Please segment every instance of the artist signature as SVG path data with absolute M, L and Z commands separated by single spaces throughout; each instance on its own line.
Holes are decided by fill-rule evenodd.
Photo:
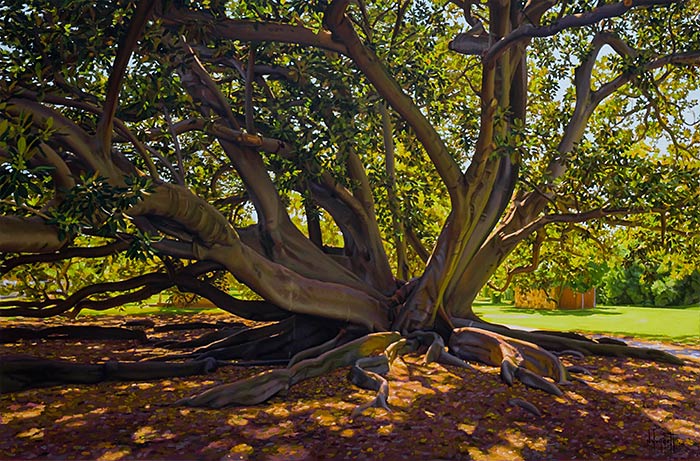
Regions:
M 649 429 L 648 433 L 647 442 L 649 446 L 658 451 L 668 455 L 675 453 L 679 449 L 681 442 L 678 437 L 674 434 L 656 427 Z

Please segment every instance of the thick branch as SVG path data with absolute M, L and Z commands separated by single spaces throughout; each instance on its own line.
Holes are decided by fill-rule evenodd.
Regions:
M 190 292 L 207 299 L 223 310 L 243 318 L 258 321 L 276 321 L 284 319 L 290 316 L 291 314 L 266 301 L 260 300 L 241 300 L 232 296 L 213 285 L 202 281 L 190 274 L 177 275 L 175 279 L 179 289 Z
M 123 79 L 129 61 L 138 41 L 141 37 L 154 8 L 158 2 L 149 0 L 142 0 L 137 7 L 126 34 L 120 41 L 112 71 L 109 76 L 107 92 L 102 116 L 98 124 L 96 137 L 100 145 L 100 153 L 105 161 L 110 156 L 113 125 L 113 119 L 115 115 Z
M 214 19 L 209 13 L 188 11 L 182 9 L 170 8 L 161 15 L 164 25 L 174 27 L 183 25 L 197 28 L 199 30 L 202 26 L 206 25 L 209 38 L 215 38 L 244 41 L 267 41 L 305 45 L 321 48 L 340 53 L 347 54 L 346 48 L 333 40 L 330 33 L 322 30 L 317 32 L 303 26 L 279 23 L 241 20 L 221 19 Z
M 65 248 L 52 253 L 46 253 L 17 256 L 6 261 L 0 266 L 0 274 L 4 274 L 16 267 L 27 264 L 51 262 L 74 258 L 80 258 L 82 259 L 102 257 L 115 254 L 125 250 L 129 247 L 130 242 L 126 240 L 120 240 L 102 246 L 85 248 L 75 247 Z
M 58 250 L 64 246 L 67 242 L 66 238 L 59 238 L 58 229 L 54 226 L 46 224 L 44 219 L 37 217 L 32 217 L 28 218 L 12 216 L 0 216 L 0 252 L 7 253 L 51 253 Z
M 57 111 L 29 99 L 17 98 L 11 98 L 5 109 L 8 114 L 18 117 L 27 112 L 32 114 L 34 124 L 45 129 L 47 119 L 52 118 L 55 131 L 52 140 L 77 156 L 88 166 L 95 171 L 100 171 L 104 176 L 108 176 L 111 170 L 95 156 L 87 133 L 72 121 Z
M 377 90 L 411 127 L 435 166 L 438 173 L 447 187 L 453 206 L 459 206 L 463 199 L 465 185 L 463 175 L 457 163 L 450 154 L 441 137 L 415 104 L 406 94 L 379 59 L 374 52 L 364 45 L 355 31 L 350 21 L 344 14 L 349 0 L 334 0 L 327 10 L 324 19 L 324 23 L 333 33 L 333 38 L 341 42 L 347 47 L 348 53 L 358 67 L 372 83 Z
M 605 4 L 587 12 L 565 16 L 549 26 L 539 26 L 528 23 L 524 23 L 493 45 L 484 57 L 484 65 L 490 65 L 511 47 L 535 37 L 549 37 L 567 29 L 583 27 L 595 24 L 605 19 L 621 16 L 631 9 L 668 5 L 678 0 L 636 0 L 627 6 L 627 2 Z
M 408 267 L 406 253 L 406 243 L 404 239 L 404 225 L 399 212 L 399 205 L 396 190 L 395 157 L 395 148 L 393 138 L 393 125 L 388 110 L 384 104 L 379 105 L 381 116 L 385 155 L 386 160 L 385 165 L 388 183 L 386 187 L 390 210 L 392 215 L 392 225 L 394 233 L 394 245 L 396 249 L 397 265 L 397 277 L 402 280 L 408 279 Z
M 502 238 L 504 242 L 508 242 L 512 240 L 519 242 L 534 232 L 552 223 L 577 223 L 589 221 L 609 216 L 630 215 L 634 214 L 657 213 L 665 211 L 661 209 L 605 209 L 601 208 L 579 213 L 566 213 L 545 215 L 535 220 L 512 233 L 504 235 Z

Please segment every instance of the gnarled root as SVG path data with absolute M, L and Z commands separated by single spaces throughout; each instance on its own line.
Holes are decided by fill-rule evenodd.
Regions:
M 289 387 L 290 373 L 289 369 L 272 369 L 249 378 L 232 383 L 218 386 L 208 390 L 196 396 L 178 400 L 176 404 L 198 407 L 219 408 L 230 405 L 253 405 L 261 403 Z
M 378 356 L 358 359 L 350 370 L 350 379 L 352 383 L 362 388 L 377 391 L 376 396 L 370 401 L 355 408 L 350 416 L 354 418 L 370 407 L 380 407 L 390 411 L 387 401 L 389 389 L 387 380 L 383 376 L 389 372 L 389 364 L 387 356 L 383 354 Z
M 519 407 L 523 409 L 529 413 L 537 417 L 541 417 L 542 414 L 538 407 L 526 400 L 519 398 L 513 398 L 508 400 L 508 404 Z
M 502 380 L 511 386 L 516 378 L 528 387 L 536 388 L 555 395 L 562 395 L 562 391 L 553 383 L 543 378 L 543 376 L 551 378 L 558 384 L 568 383 L 568 373 L 556 356 L 533 344 L 499 335 L 491 332 L 469 327 L 464 327 L 455 330 L 449 342 L 449 348 L 451 353 L 465 360 L 475 360 L 490 365 L 500 367 Z
M 229 405 L 254 405 L 262 402 L 293 385 L 305 379 L 321 375 L 337 368 L 354 364 L 360 359 L 367 357 L 379 350 L 386 350 L 388 346 L 400 340 L 400 335 L 395 332 L 370 334 L 324 352 L 320 355 L 299 360 L 293 357 L 289 363 L 293 364 L 283 369 L 272 370 L 234 383 L 218 386 L 208 390 L 196 396 L 180 400 L 176 403 L 190 406 L 216 408 Z M 309 353 L 303 352 L 307 357 Z M 379 388 L 381 392 L 381 380 Z
M 445 365 L 449 365 L 463 368 L 474 369 L 463 360 L 447 351 L 443 340 L 441 336 L 435 332 L 431 331 L 426 331 L 418 330 L 409 334 L 408 337 L 412 342 L 413 350 L 419 345 L 429 346 L 428 347 L 424 357 L 424 364 L 435 362 Z M 413 344 L 415 340 L 419 344 Z

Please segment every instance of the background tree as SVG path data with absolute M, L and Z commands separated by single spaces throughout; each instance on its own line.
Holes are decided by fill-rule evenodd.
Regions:
M 427 357 L 467 366 L 461 359 L 475 359 L 501 367 L 501 378 L 560 393 L 545 375 L 562 384 L 569 377 L 555 356 L 541 347 L 672 359 L 665 355 L 556 336 L 518 332 L 480 322 L 471 309 L 476 295 L 515 247 L 548 225 L 664 213 L 665 225 L 681 231 L 698 224 L 696 131 L 685 125 L 700 61 L 697 4 L 667 0 L 558 3 L 547 0 L 431 3 L 423 1 L 373 2 L 330 1 L 182 2 L 5 2 L 2 7 L 0 159 L 2 163 L 0 238 L 4 272 L 10 275 L 29 264 L 56 268 L 65 260 L 90 260 L 116 264 L 125 257 L 144 261 L 108 281 L 73 283 L 64 290 L 44 290 L 41 297 L 3 303 L 2 314 L 43 317 L 144 299 L 171 287 L 202 296 L 235 315 L 280 323 L 236 335 L 187 357 L 289 356 L 321 343 L 280 370 L 187 401 L 192 404 L 213 406 L 260 401 L 304 377 L 357 360 L 358 379 L 379 390 L 375 405 L 384 403 L 386 384 L 363 357 L 379 347 L 388 363 L 399 353 L 429 344 Z M 225 271 L 252 290 L 259 299 L 234 299 L 219 281 Z M 647 147 L 661 137 L 671 138 L 663 153 Z

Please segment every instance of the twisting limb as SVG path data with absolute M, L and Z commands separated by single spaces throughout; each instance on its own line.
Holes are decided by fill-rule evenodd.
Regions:
M 47 128 L 47 120 L 52 119 L 55 132 L 51 142 L 57 143 L 76 156 L 93 170 L 100 171 L 103 176 L 108 177 L 113 173 L 113 165 L 109 162 L 102 161 L 100 157 L 95 154 L 91 144 L 91 138 L 81 127 L 58 111 L 33 100 L 16 97 L 8 100 L 5 109 L 6 113 L 13 117 L 19 117 L 26 113 L 31 113 L 33 117 L 33 124 L 43 129 Z
M 197 295 L 208 300 L 221 309 L 225 311 L 246 319 L 258 321 L 277 321 L 285 319 L 291 315 L 289 312 L 283 310 L 271 303 L 263 300 L 245 300 L 239 299 L 211 284 L 201 280 L 193 274 L 185 273 L 175 275 L 175 281 L 178 287 L 183 290 Z
M 38 318 L 44 318 L 65 313 L 70 311 L 73 316 L 77 315 L 82 309 L 103 310 L 118 306 L 130 302 L 140 301 L 175 285 L 178 277 L 196 277 L 210 271 L 218 266 L 208 262 L 199 262 L 187 266 L 175 274 L 170 274 L 158 272 L 137 276 L 122 281 L 97 283 L 83 287 L 65 298 L 51 299 L 40 301 L 6 301 L 0 302 L 0 316 L 24 316 Z M 91 296 L 114 292 L 123 292 L 132 290 L 137 290 L 103 299 L 90 299 Z
M 183 37 L 179 43 L 184 51 L 187 58 L 186 61 L 187 68 L 186 72 L 181 72 L 181 76 L 183 83 L 187 86 L 189 91 L 194 93 L 195 98 L 207 102 L 206 107 L 210 109 L 215 113 L 228 122 L 230 128 L 236 130 L 241 130 L 241 127 L 229 103 L 226 98 L 219 89 L 204 67 L 192 46 L 187 43 Z
M 128 238 L 97 247 L 68 247 L 52 253 L 38 254 L 28 254 L 14 257 L 7 260 L 0 264 L 0 274 L 5 274 L 17 267 L 22 265 L 43 262 L 52 262 L 74 258 L 95 258 L 102 257 L 118 253 L 127 249 L 130 244 L 129 238 Z
M 155 165 L 148 154 L 149 152 L 157 156 L 173 173 L 175 178 L 177 175 L 172 166 L 162 155 L 153 149 L 143 144 L 131 131 L 122 120 L 112 115 L 113 129 L 120 136 L 115 140 L 119 142 L 129 141 L 132 144 L 144 162 L 149 172 L 154 179 L 159 178 Z M 74 100 L 58 95 L 49 93 L 41 96 L 34 91 L 23 89 L 19 94 L 22 98 L 37 102 L 47 103 L 80 109 L 98 115 L 103 115 L 103 109 L 95 104 L 80 100 Z M 124 168 L 125 172 L 132 173 L 136 171 L 134 166 L 125 162 L 121 162 L 119 166 Z M 42 145 L 42 150 L 48 150 L 50 147 Z M 64 184 L 65 189 L 69 188 Z
M 185 171 L 182 152 L 178 136 L 173 127 L 172 119 L 166 105 L 162 104 L 164 118 L 167 124 L 169 132 L 173 140 L 173 145 L 176 156 L 177 166 L 177 170 L 170 168 L 171 173 L 172 172 L 177 184 L 185 185 Z M 165 165 L 172 167 L 168 161 Z
M 394 233 L 393 237 L 396 250 L 397 266 L 396 276 L 401 280 L 406 280 L 408 277 L 408 267 L 406 251 L 406 242 L 404 238 L 404 224 L 399 212 L 399 200 L 396 191 L 395 150 L 393 138 L 393 126 L 389 112 L 384 104 L 380 104 L 379 109 L 382 121 L 382 127 L 385 155 L 385 166 L 388 182 L 386 189 L 392 218 L 392 225 Z
M 243 145 L 220 138 L 219 142 L 248 189 L 259 218 L 260 241 L 263 245 L 265 255 L 271 260 L 304 277 L 338 283 L 366 291 L 379 298 L 383 296 L 377 289 L 361 280 L 356 274 L 336 262 L 310 241 L 291 221 L 275 187 L 268 174 L 262 158 L 255 150 Z M 195 55 L 188 63 L 189 65 L 183 72 L 183 81 L 194 98 L 201 100 L 203 108 L 209 107 L 213 112 L 227 119 L 233 118 L 230 106 L 222 106 L 226 99 Z M 258 136 L 253 137 L 257 139 L 263 139 Z M 206 94 L 201 94 L 204 88 Z M 381 240 L 377 246 L 381 247 Z M 388 269 L 386 273 L 390 276 Z
M 406 238 L 411 247 L 420 259 L 425 263 L 427 262 L 430 256 L 429 252 L 422 243 L 419 238 L 416 234 L 414 229 L 410 227 L 405 229 L 406 234 Z
M 35 217 L 0 216 L 0 252 L 7 253 L 12 252 L 23 253 L 21 252 L 36 253 L 51 253 L 59 250 L 68 243 L 67 237 L 59 238 L 58 227 L 46 224 L 45 220 Z
M 533 243 L 532 254 L 532 260 L 530 264 L 522 266 L 520 266 L 508 271 L 506 279 L 502 287 L 497 287 L 489 281 L 488 286 L 493 289 L 500 292 L 506 291 L 515 275 L 526 273 L 530 273 L 536 270 L 539 265 L 540 250 L 545 236 L 544 232 L 537 232 L 535 242 Z
M 169 281 L 167 274 L 159 273 L 152 273 L 117 282 L 107 282 L 90 285 L 82 288 L 64 299 L 53 299 L 45 301 L 29 302 L 15 302 L 11 301 L 3 303 L 0 306 L 21 306 L 0 309 L 0 316 L 23 316 L 39 318 L 46 318 L 64 313 L 72 309 L 77 313 L 86 306 L 89 301 L 88 296 L 110 292 L 131 290 L 143 287 L 147 290 L 147 297 L 152 295 L 151 287 L 155 287 L 159 292 L 175 283 Z M 105 301 L 92 301 L 97 304 Z M 119 300 L 123 303 L 124 299 Z
M 518 43 L 536 37 L 545 37 L 552 36 L 566 29 L 583 27 L 597 23 L 604 19 L 621 16 L 630 9 L 673 4 L 674 0 L 636 0 L 632 3 L 622 2 L 606 4 L 595 8 L 590 11 L 565 16 L 548 26 L 540 26 L 529 23 L 524 23 L 490 48 L 484 58 L 485 63 L 492 62 Z

